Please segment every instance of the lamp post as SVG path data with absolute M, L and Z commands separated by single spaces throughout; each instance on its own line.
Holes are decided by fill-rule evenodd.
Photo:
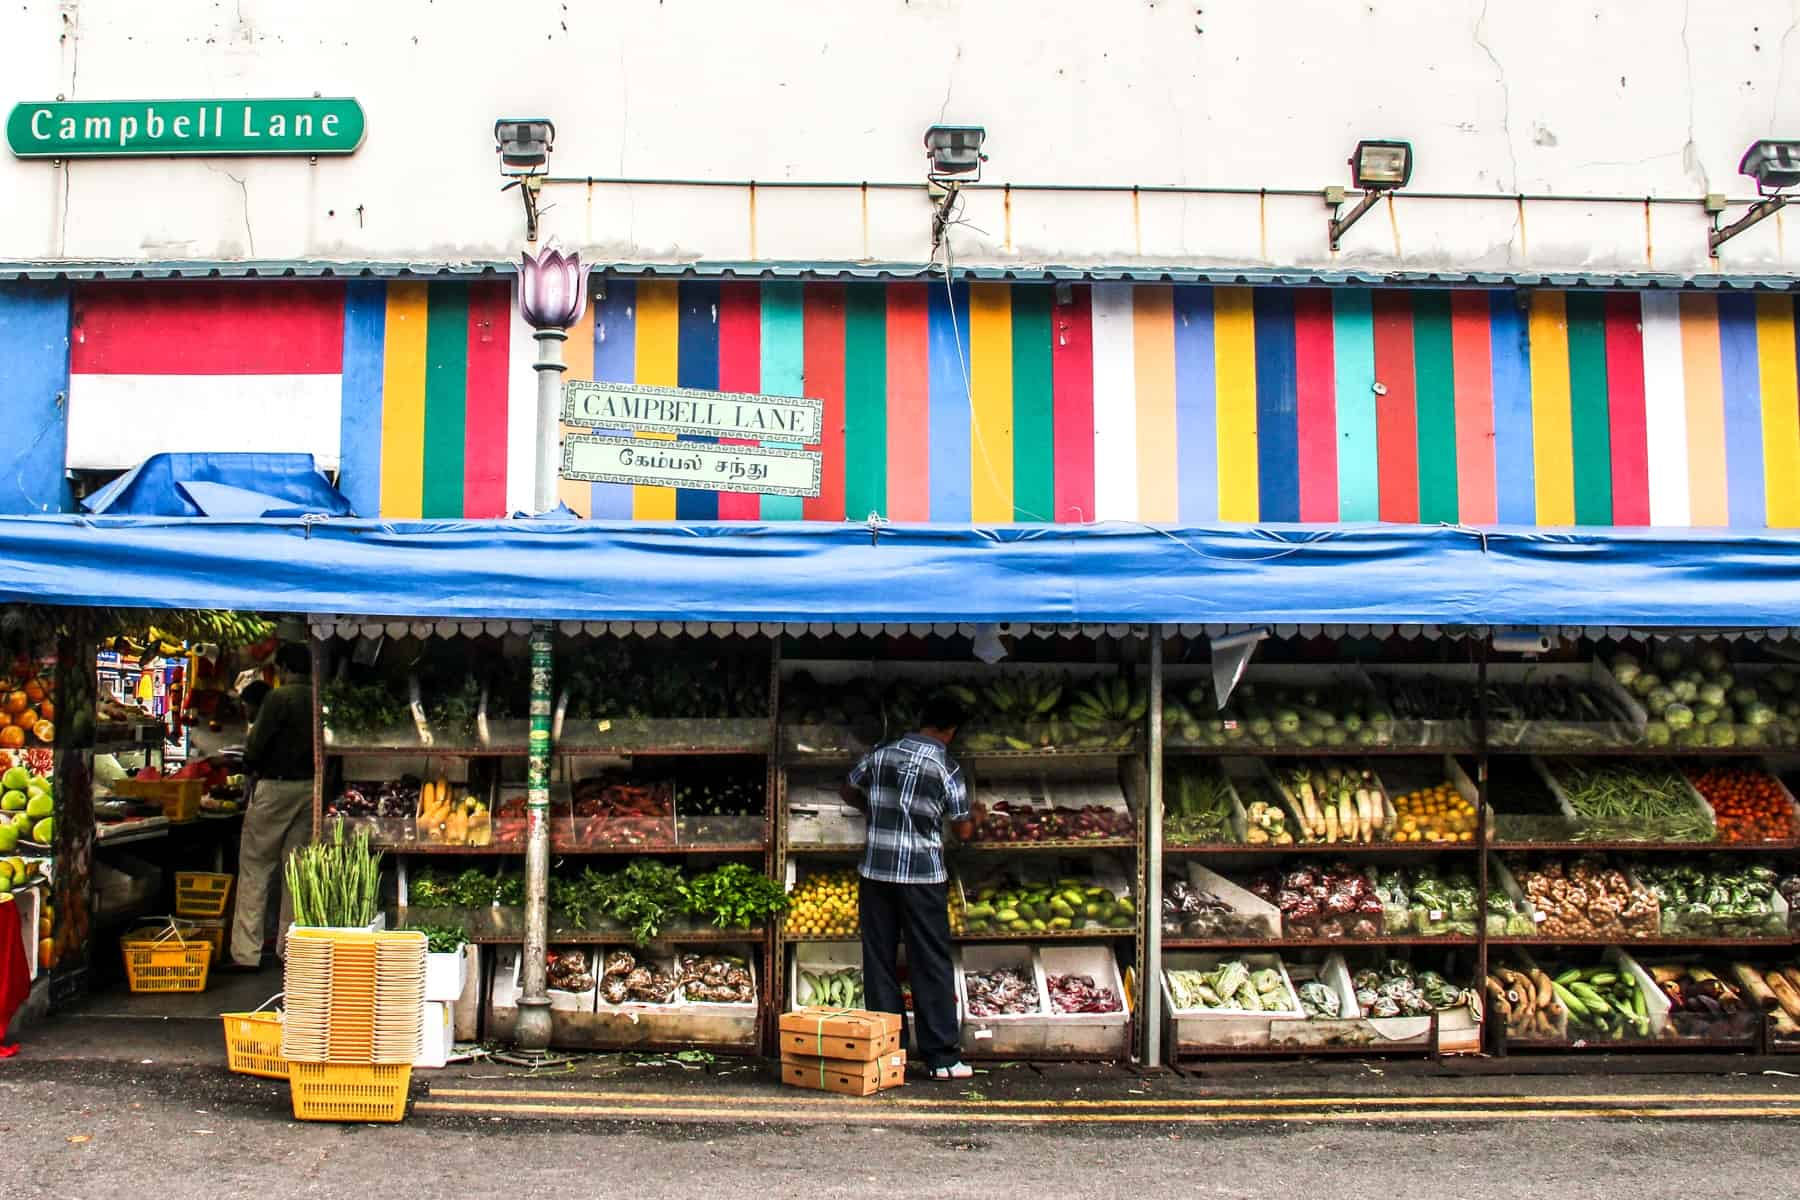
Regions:
M 521 1051 L 542 1051 L 548 1047 L 551 1033 L 550 1003 L 547 991 L 547 883 L 550 835 L 549 826 L 550 717 L 553 692 L 550 624 L 536 621 L 531 637 L 531 682 L 528 772 L 525 924 L 521 982 L 515 1040 Z M 555 504 L 560 425 L 560 390 L 567 327 L 579 320 L 586 303 L 584 275 L 577 254 L 565 256 L 554 249 L 521 256 L 520 307 L 537 340 L 537 449 L 533 504 L 535 513 L 548 512 Z

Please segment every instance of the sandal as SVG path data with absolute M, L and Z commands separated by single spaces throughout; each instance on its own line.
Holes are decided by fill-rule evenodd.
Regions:
M 965 1063 L 959 1061 L 948 1066 L 930 1068 L 928 1074 L 929 1079 L 947 1081 L 971 1079 L 974 1073 L 972 1068 Z

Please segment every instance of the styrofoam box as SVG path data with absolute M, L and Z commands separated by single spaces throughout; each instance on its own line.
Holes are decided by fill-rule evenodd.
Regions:
M 1437 756 L 1399 757 L 1384 759 L 1373 765 L 1385 793 L 1390 797 L 1449 782 L 1463 799 L 1472 805 L 1478 805 L 1479 795 L 1477 786 L 1454 756 L 1446 754 Z M 1495 831 L 1492 806 L 1485 810 L 1485 821 L 1490 838 Z
M 460 949 L 450 953 L 428 953 L 426 957 L 425 997 L 427 1001 L 453 1003 L 462 995 L 467 981 L 467 958 Z
M 628 949 L 639 965 L 652 966 L 659 970 L 672 973 L 676 970 L 673 956 L 668 954 L 654 954 L 636 947 L 605 946 L 593 948 L 600 953 L 594 964 L 594 973 L 596 982 L 595 1003 L 584 1011 L 596 1011 L 604 1013 L 647 1012 L 669 1012 L 683 1006 L 680 988 L 676 988 L 669 1002 L 660 1003 L 629 1001 L 617 1005 L 608 1003 L 598 994 L 598 986 L 608 955 L 622 949 Z M 724 1007 L 734 1011 L 739 1006 L 706 1006 L 711 1007 Z
M 1262 774 L 1286 807 L 1290 831 L 1294 833 L 1297 844 L 1309 846 L 1327 846 L 1335 844 L 1323 841 L 1306 841 L 1302 834 L 1301 803 L 1282 779 L 1268 764 L 1267 759 L 1258 759 Z M 1369 770 L 1381 805 L 1381 824 L 1383 829 L 1393 827 L 1396 821 L 1396 812 L 1391 798 L 1379 772 L 1369 760 L 1316 760 L 1298 756 L 1310 766 L 1337 766 L 1344 770 Z M 1382 844 L 1389 840 L 1377 830 L 1372 842 Z M 1340 837 L 1338 844 L 1352 844 Z
M 1169 953 L 1164 955 L 1164 975 L 1158 982 L 1163 990 L 1166 1013 L 1175 1046 L 1252 1047 L 1270 1044 L 1272 1023 L 1304 1020 L 1292 982 L 1279 955 L 1270 954 L 1221 955 L 1217 954 Z M 1177 1009 L 1166 973 L 1171 970 L 1210 970 L 1227 957 L 1238 957 L 1252 970 L 1271 968 L 1281 970 L 1292 1011 L 1283 1013 L 1249 1012 L 1240 1009 L 1218 1010 Z
M 1113 950 L 1107 945 L 1077 943 L 1064 945 L 1043 945 L 1037 949 L 1038 977 L 1045 981 L 1047 1024 L 1045 1051 L 1054 1054 L 1108 1056 L 1122 1056 L 1129 1051 L 1129 1014 L 1126 1008 L 1123 982 Z M 1119 1000 L 1119 1010 L 1111 1013 L 1059 1013 L 1049 999 L 1048 976 L 1075 974 L 1091 977 L 1099 987 L 1110 988 Z
M 1645 998 L 1647 1017 L 1652 1038 L 1662 1036 L 1669 1023 L 1672 1007 L 1668 997 L 1644 968 L 1631 956 L 1618 946 L 1607 947 L 1604 953 L 1606 958 L 1630 973 Z
M 954 971 L 958 1006 L 962 1016 L 962 1046 L 966 1052 L 1007 1057 L 1028 1057 L 1043 1050 L 1048 1032 L 1048 1010 L 1041 973 L 1031 946 L 1018 944 L 976 945 L 963 946 Z M 986 972 L 1002 968 L 1022 969 L 1034 981 L 1036 1010 L 1029 1014 L 976 1017 L 969 1012 L 966 977 L 969 972 Z
M 788 963 L 787 1007 L 789 1011 L 810 1005 L 812 1001 L 810 994 L 804 996 L 800 993 L 805 986 L 801 979 L 801 972 L 826 973 L 847 968 L 862 969 L 862 955 L 860 943 L 798 943 L 793 946 Z
M 595 979 L 597 986 L 582 992 L 573 992 L 552 988 L 546 988 L 552 1012 L 590 1013 L 595 1012 L 600 963 L 593 960 L 604 948 L 583 946 L 578 948 L 590 955 L 591 972 Z M 522 976 L 523 954 L 519 953 L 513 964 L 513 1003 L 516 1007 L 516 998 L 522 991 Z
M 690 946 L 679 952 L 703 956 L 710 954 L 734 956 L 742 960 L 752 979 L 752 997 L 751 1001 L 738 1003 L 702 1001 L 689 998 L 684 987 L 677 989 L 677 1000 L 687 1008 L 703 1015 L 711 1013 L 730 1015 L 756 1010 L 760 993 L 756 966 L 757 952 L 747 944 Z
M 428 1000 L 424 1005 L 423 1034 L 422 1049 L 413 1066 L 424 1068 L 441 1068 L 445 1066 L 454 1041 L 451 1008 L 448 1004 Z

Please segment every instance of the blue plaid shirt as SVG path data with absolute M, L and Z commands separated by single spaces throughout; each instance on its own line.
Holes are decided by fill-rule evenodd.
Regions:
M 941 838 L 944 821 L 962 821 L 970 816 L 970 802 L 960 768 L 941 742 L 919 734 L 910 734 L 873 750 L 850 771 L 848 782 L 868 798 L 867 841 L 860 876 L 880 882 L 926 884 L 947 882 Z

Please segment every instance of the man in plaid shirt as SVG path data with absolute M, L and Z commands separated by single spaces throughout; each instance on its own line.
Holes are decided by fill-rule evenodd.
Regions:
M 946 749 L 965 716 L 955 699 L 938 695 L 925 704 L 918 731 L 878 747 L 854 766 L 840 792 L 846 803 L 867 814 L 867 842 L 860 870 L 860 913 L 866 1003 L 872 1011 L 904 1013 L 897 958 L 903 936 L 907 950 L 916 1025 L 916 1049 L 933 1079 L 967 1079 L 973 1072 L 959 1057 L 960 1028 L 956 1013 L 947 907 L 947 875 L 942 846 L 942 828 L 947 819 L 960 839 L 973 833 L 973 813 L 961 769 Z

